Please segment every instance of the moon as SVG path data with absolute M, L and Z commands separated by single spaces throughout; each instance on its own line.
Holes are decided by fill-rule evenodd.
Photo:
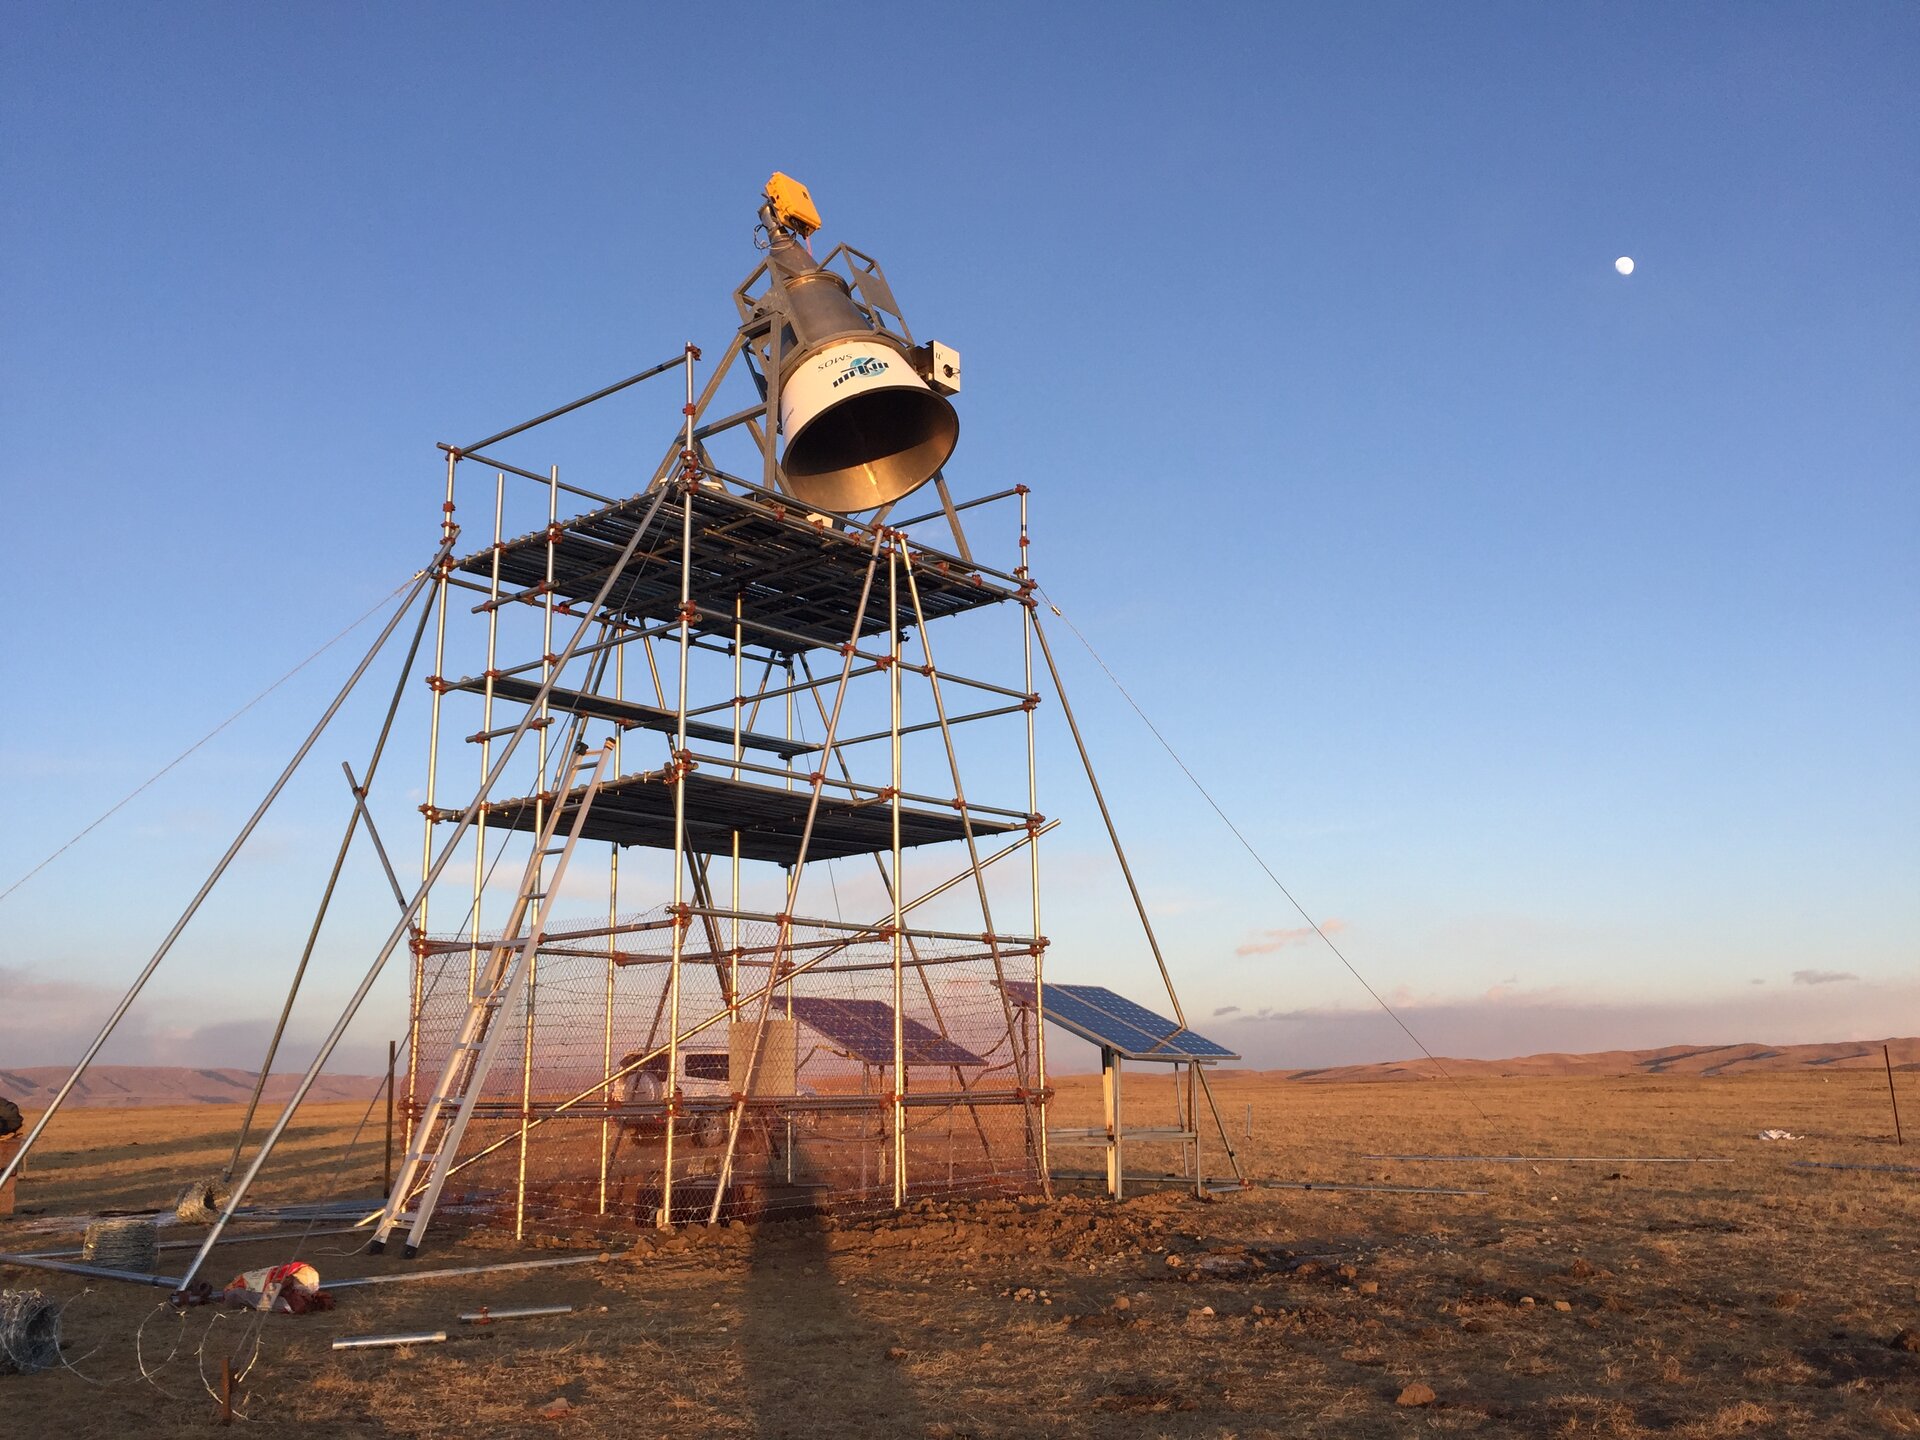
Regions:
M 1621 256 L 1614 261 L 1614 269 L 1622 276 L 1628 276 L 1632 274 L 1635 268 L 1635 262 L 1631 256 Z

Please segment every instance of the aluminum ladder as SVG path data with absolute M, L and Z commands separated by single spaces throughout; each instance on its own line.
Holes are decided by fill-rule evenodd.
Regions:
M 405 1258 L 413 1259 L 457 1157 L 460 1145 L 504 1035 L 512 1028 L 492 1023 L 499 1012 L 511 1010 L 524 990 L 530 962 L 544 939 L 549 908 L 540 902 L 532 927 L 522 936 L 530 908 L 558 891 L 611 757 L 615 743 L 610 739 L 596 751 L 576 750 L 529 857 L 510 919 L 477 978 L 460 1030 L 415 1131 L 414 1143 L 407 1153 L 381 1213 L 369 1253 L 379 1253 L 405 1213 L 407 1200 L 425 1176 L 406 1241 Z M 570 810 L 572 822 L 563 846 L 553 844 L 561 822 Z M 546 859 L 559 856 L 550 878 L 544 874 Z M 569 799 L 577 785 L 582 787 L 577 800 Z

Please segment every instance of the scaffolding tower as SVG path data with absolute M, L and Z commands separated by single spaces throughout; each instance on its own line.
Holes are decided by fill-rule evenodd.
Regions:
M 1240 1169 L 1154 931 L 1049 646 L 1031 573 L 1026 485 L 956 501 L 939 466 L 953 446 L 958 355 L 915 340 L 878 262 L 843 244 L 818 261 L 799 247 L 813 231 L 769 184 L 768 257 L 733 291 L 740 326 L 702 381 L 697 348 L 445 455 L 435 553 L 0 1173 L 9 1180 L 404 619 L 413 639 L 362 771 L 342 764 L 353 804 L 226 1168 L 228 1200 L 179 1282 L 185 1294 L 393 957 L 410 956 L 404 1074 L 388 1093 L 404 1118 L 404 1155 L 376 1216 L 376 1251 L 399 1233 L 414 1254 L 437 1212 L 554 1236 L 621 1222 L 662 1226 L 771 1215 L 899 1209 L 915 1198 L 1051 1191 L 1040 839 L 1056 826 L 1038 811 L 1036 657 L 1043 664 L 1175 1015 L 1146 1038 L 1149 1057 L 1191 1060 L 1188 1130 L 1198 1143 L 1198 1087 L 1236 1180 Z M 365 829 L 400 912 L 283 1108 L 242 1167 L 253 1120 L 356 835 Z M 679 376 L 675 425 L 657 464 L 610 494 L 502 459 L 497 446 L 658 378 Z M 832 471 L 832 436 L 860 430 L 852 404 L 815 386 L 810 419 L 783 410 L 783 387 L 826 343 L 856 356 L 849 397 L 899 360 L 949 383 L 922 398 L 904 468 Z M 402 884 L 367 802 L 422 651 L 430 694 L 418 884 Z M 966 527 L 995 505 L 1005 568 L 984 561 Z M 782 465 L 806 425 L 815 427 L 803 485 Z M 902 519 L 892 513 L 925 480 L 934 506 Z M 491 540 L 476 544 L 459 519 L 479 512 Z M 1105 1138 L 1116 1157 L 1124 1128 L 1115 1107 Z
M 685 377 L 676 444 L 638 495 L 613 500 L 488 455 L 511 432 L 447 453 L 441 536 L 453 540 L 475 476 L 491 511 L 491 543 L 440 559 L 433 571 L 434 634 L 421 867 L 426 894 L 412 923 L 405 1155 L 378 1229 L 382 1241 L 404 1224 L 410 1249 L 446 1200 L 510 1220 L 516 1235 L 609 1215 L 658 1225 L 800 1210 L 898 1207 L 914 1196 L 1022 1192 L 1045 1185 L 1044 1025 L 1013 999 L 1042 978 L 1035 713 L 1025 486 L 956 506 L 941 476 L 938 509 L 897 522 L 810 510 L 785 492 L 772 443 L 781 313 L 763 264 L 736 292 L 743 328 L 701 387 L 697 348 L 534 424 L 674 369 Z M 999 677 L 977 678 L 936 664 L 942 635 L 984 612 L 999 635 Z M 1017 516 L 1010 569 L 976 559 L 960 511 L 998 502 Z M 913 344 L 902 320 L 864 297 L 892 294 L 873 259 L 842 247 L 824 263 L 845 262 L 875 327 Z M 520 793 L 502 796 L 495 747 L 516 731 L 536 736 Z M 761 403 L 708 423 L 720 383 L 736 364 L 753 377 Z M 722 468 L 714 440 L 746 433 L 773 487 Z M 839 892 L 851 860 L 870 866 L 876 914 L 840 914 Z M 531 485 L 546 523 L 507 539 L 510 487 Z M 968 793 L 962 750 L 1016 793 Z M 990 884 L 989 867 L 1024 849 L 1025 885 Z M 445 832 L 473 810 L 460 857 L 447 865 Z M 586 635 L 562 655 L 554 634 L 570 621 Z M 908 533 L 939 522 L 948 549 Z M 457 787 L 455 765 L 478 769 L 478 788 Z M 636 850 L 663 858 L 636 883 Z M 937 904 L 960 917 L 938 925 L 921 917 Z

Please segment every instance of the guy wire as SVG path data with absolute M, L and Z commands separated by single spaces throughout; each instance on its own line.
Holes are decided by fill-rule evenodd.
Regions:
M 70 838 L 0 893 L 1 903 L 74 845 L 239 719 L 282 685 L 371 618 L 414 582 L 411 576 L 347 626 L 254 696 Z
M 1294 909 L 1381 1009 L 1385 1012 L 1490 1128 L 1492 1120 L 1424 1042 L 1358 970 L 1266 862 L 1147 715 L 1073 621 L 1054 603 L 1043 587 L 1034 586 L 1054 615 L 1068 627 L 1187 779 Z

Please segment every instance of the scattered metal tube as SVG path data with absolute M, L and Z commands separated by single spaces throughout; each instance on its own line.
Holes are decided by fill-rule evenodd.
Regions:
M 331 1346 L 332 1350 L 368 1349 L 443 1342 L 447 1339 L 447 1331 L 434 1331 L 410 1332 L 381 1335 L 345 1336 L 334 1339 Z
M 315 1230 L 293 1230 L 264 1234 L 223 1234 L 216 1244 L 261 1243 L 279 1241 L 303 1241 L 309 1238 L 355 1233 L 362 1227 L 356 1225 Z M 82 1256 L 81 1248 L 44 1251 L 24 1252 L 18 1259 L 60 1259 Z M 201 1243 L 199 1238 L 183 1240 L 159 1241 L 155 1248 L 159 1250 L 198 1248 Z
M 375 1284 L 429 1279 L 450 1278 L 474 1275 L 611 1262 L 612 1255 L 601 1252 L 590 1255 L 579 1255 L 543 1260 L 509 1262 L 417 1271 L 400 1271 L 383 1275 L 350 1278 L 326 1283 L 323 1288 L 329 1291 Z
M 15 1266 L 76 1274 L 93 1278 L 120 1280 L 170 1290 L 178 1289 L 181 1283 L 178 1279 L 157 1275 L 29 1255 L 0 1254 L 0 1266 Z

